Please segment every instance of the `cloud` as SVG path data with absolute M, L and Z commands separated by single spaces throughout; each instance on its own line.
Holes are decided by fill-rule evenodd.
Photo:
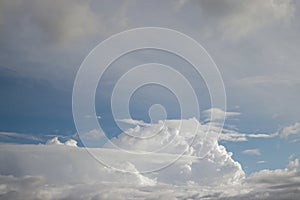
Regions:
M 151 185 L 157 180 L 159 183 L 181 185 L 187 184 L 206 185 L 233 184 L 239 183 L 246 176 L 240 164 L 231 158 L 232 153 L 228 152 L 224 146 L 215 143 L 215 138 L 213 134 L 205 138 L 202 131 L 198 132 L 193 132 L 200 123 L 194 119 L 188 120 L 169 120 L 155 124 L 142 128 L 138 126 L 110 141 L 124 150 L 119 150 L 109 142 L 105 146 L 105 148 L 88 148 L 70 147 L 76 143 L 72 140 L 62 143 L 56 136 L 45 143 L 48 145 L 14 145 L 2 144 L 1 151 L 0 160 L 7 159 L 5 163 L 1 161 L 0 170 L 1 174 L 21 177 L 41 175 L 51 183 L 61 182 L 68 183 L 79 180 L 83 182 L 114 182 L 126 175 L 130 176 L 124 180 L 127 184 L 147 185 Z M 155 169 L 160 170 L 142 175 L 138 172 L 151 171 Z M 107 167 L 99 163 L 95 158 L 97 158 L 106 164 Z M 159 133 L 152 137 L 145 139 L 148 135 Z M 92 153 L 93 157 L 86 151 L 87 150 Z M 140 136 L 138 138 L 127 135 Z M 19 167 L 10 167 L 14 164 Z M 203 151 L 207 152 L 205 158 Z M 185 153 L 182 156 L 178 157 L 181 153 Z M 171 166 L 167 167 L 170 163 L 174 163 Z M 198 135 L 194 139 L 194 134 Z M 118 171 L 113 168 L 123 170 Z M 128 154 L 128 151 L 133 152 Z
M 289 140 L 293 142 L 297 142 L 299 141 L 300 133 L 300 123 L 296 121 L 293 125 L 287 126 L 273 133 L 241 133 L 235 130 L 223 129 L 222 134 L 221 132 L 219 140 L 237 142 L 247 141 L 249 137 L 250 138 L 265 138 L 265 139 L 278 137 L 283 138 L 287 140 Z
M 262 161 L 257 161 L 257 164 L 262 164 L 267 163 L 267 161 L 261 160 Z
M 273 24 L 277 22 L 287 22 L 293 17 L 295 10 L 293 3 L 289 0 L 277 1 L 272 0 L 260 1 L 259 0 L 251 1 L 247 1 L 239 2 L 237 5 L 235 1 L 226 1 L 225 5 L 226 4 L 231 4 L 234 8 L 224 16 L 220 23 L 220 27 L 225 37 L 231 39 L 236 40 L 246 36 L 259 29 L 264 28 Z
M 133 198 L 148 199 L 213 199 L 219 200 L 230 199 L 252 199 L 256 200 L 277 199 L 299 199 L 300 195 L 299 184 L 300 180 L 299 163 L 297 159 L 290 162 L 285 169 L 267 170 L 262 170 L 247 177 L 237 184 L 226 184 L 220 183 L 216 185 L 198 185 L 192 182 L 182 185 L 178 185 L 162 183 L 148 177 L 152 174 L 138 174 L 137 167 L 130 162 L 119 163 L 128 173 L 113 170 L 105 167 L 92 158 L 84 149 L 78 148 L 73 148 L 63 145 L 54 146 L 34 145 L 12 145 L 2 144 L 0 147 L 1 152 L 0 157 L 0 184 L 0 198 L 5 200 L 10 199 L 91 199 L 127 199 Z M 111 149 L 110 159 L 118 158 L 111 155 L 118 155 Z M 181 174 L 177 172 L 176 176 L 172 176 L 173 179 L 178 179 Z M 223 163 L 229 157 L 219 157 Z M 205 171 L 202 175 L 209 176 L 209 171 Z M 201 170 L 209 170 L 203 166 L 199 165 Z M 189 167 L 180 169 L 189 171 Z M 230 175 L 225 179 L 235 178 Z M 148 164 L 149 160 L 143 160 Z M 156 173 L 151 176 L 157 176 Z M 220 176 L 218 177 L 224 179 L 224 177 Z
M 145 122 L 141 120 L 127 119 L 118 119 L 117 121 L 125 123 L 132 125 L 148 126 L 151 124 L 145 123 Z
M 237 131 L 233 130 L 227 129 L 224 128 L 222 132 L 219 137 L 220 142 L 221 141 L 225 141 L 238 142 L 248 141 L 249 138 L 265 138 L 265 139 L 277 137 L 278 135 L 278 133 L 277 132 L 269 134 L 265 133 L 241 133 Z
M 225 184 L 239 182 L 245 175 L 239 163 L 234 161 L 231 157 L 232 153 L 226 151 L 225 147 L 217 144 L 217 132 L 206 133 L 207 125 L 201 125 L 195 118 L 184 120 L 170 120 L 160 121 L 156 124 L 150 124 L 144 127 L 137 126 L 126 131 L 104 145 L 105 148 L 120 149 L 134 154 L 139 151 L 143 156 L 151 154 L 155 155 L 157 161 L 160 154 L 165 155 L 170 155 L 170 157 L 166 157 L 159 163 L 139 166 L 139 171 L 147 171 L 153 169 L 153 166 L 159 167 L 175 158 L 174 156 L 183 155 L 182 159 L 167 168 L 163 168 L 157 172 L 157 176 L 153 177 L 161 182 L 181 185 L 188 182 L 192 182 L 196 184 L 207 185 L 211 185 L 218 184 L 222 182 Z M 143 159 L 151 161 L 151 156 L 148 160 L 143 157 Z M 226 171 L 226 175 L 222 173 Z M 173 177 L 177 177 L 175 180 Z M 217 177 L 223 177 L 221 179 Z
M 261 154 L 259 149 L 247 149 L 245 150 L 241 153 L 249 155 L 260 156 Z
M 102 130 L 94 129 L 93 129 L 89 131 L 79 135 L 80 138 L 83 143 L 84 146 L 89 147 L 102 147 L 105 142 L 107 141 L 107 138 L 105 134 Z
M 266 134 L 268 133 L 259 133 L 257 134 L 247 134 L 247 137 L 254 138 L 273 138 L 279 135 L 276 133 Z
M 19 133 L 13 132 L 0 132 L 0 137 L 18 138 L 25 139 L 33 141 L 42 141 L 41 139 L 35 136 L 28 134 Z
M 63 45 L 80 40 L 86 37 L 93 35 L 101 30 L 101 19 L 92 11 L 91 7 L 87 1 L 82 1 L 78 0 L 74 1 L 67 0 L 61 1 L 55 1 L 55 2 L 44 0 L 39 1 L 31 0 L 25 2 L 18 0 L 12 2 L 12 1 L 3 0 L 5 1 L 1 1 L 0 10 L 0 16 L 1 20 L 0 25 L 0 29 L 5 30 L 22 32 L 24 37 L 28 40 L 33 38 L 34 36 L 36 40 L 45 42 L 48 44 L 54 43 L 58 45 Z
M 94 117 L 90 115 L 86 115 L 83 117 L 88 118 L 92 118 Z M 101 119 L 103 117 L 99 116 L 96 116 L 97 119 Z
M 64 145 L 68 146 L 77 147 L 77 141 L 72 139 L 67 140 L 65 143 L 63 143 L 57 138 L 59 137 L 55 137 L 51 139 L 46 142 L 46 145 Z
M 218 108 L 209 108 L 211 109 L 204 110 L 202 113 L 206 119 L 205 121 L 216 121 L 221 120 L 227 118 L 238 116 L 242 113 L 236 112 L 227 112 L 226 110 L 226 112 Z
M 261 1 L 257 0 L 249 0 L 237 2 L 233 0 L 217 1 L 212 1 L 207 0 L 196 2 L 201 10 L 209 21 L 209 23 L 214 23 L 218 28 L 217 30 L 221 32 L 223 36 L 223 38 L 233 40 L 238 40 L 260 29 L 271 26 L 277 23 L 288 23 L 294 16 L 296 9 L 294 3 L 290 0 L 284 0 L 280 1 L 270 0 Z M 175 10 L 177 11 L 181 9 L 184 10 L 188 6 L 195 6 L 195 1 L 178 0 L 175 4 Z
M 123 133 L 111 141 L 125 149 L 118 150 L 108 142 L 104 148 L 91 148 L 71 147 L 77 142 L 71 139 L 64 143 L 56 137 L 46 142 L 53 145 L 32 145 L 0 144 L 0 151 L 0 199 L 128 199 L 132 198 L 181 199 L 251 199 L 297 199 L 300 195 L 299 185 L 300 177 L 298 159 L 291 161 L 285 169 L 265 170 L 246 176 L 239 163 L 232 159 L 232 153 L 228 152 L 225 147 L 214 142 L 215 138 L 214 134 L 203 135 L 205 127 L 200 128 L 196 133 L 197 136 L 192 144 L 188 144 L 193 136 L 194 127 L 203 126 L 195 119 L 187 120 L 171 120 L 163 121 L 143 127 L 138 126 Z M 141 171 L 171 160 L 184 149 L 186 153 L 171 165 L 154 172 L 140 174 Z M 243 152 L 254 156 L 259 154 L 259 149 L 248 149 Z M 205 157 L 200 157 L 204 148 L 211 148 Z M 142 150 L 149 153 L 140 155 Z M 138 154 L 128 154 L 125 150 Z M 116 170 L 110 166 L 119 168 L 124 170 Z M 160 151 L 153 151 L 160 147 Z M 101 162 L 94 158 L 101 158 Z M 166 148 L 161 147 L 168 144 Z
M 298 122 L 297 122 L 292 125 L 285 127 L 279 131 L 280 138 L 281 137 L 287 139 L 290 137 L 299 137 L 300 135 L 300 123 Z
M 254 76 L 246 77 L 241 79 L 235 80 L 233 84 L 240 86 L 252 86 L 256 87 L 256 85 L 266 85 L 270 84 L 285 85 L 295 85 L 300 83 L 300 81 L 294 77 L 291 76 L 287 77 L 283 77 L 285 76 L 281 74 L 279 75 L 273 75 L 265 76 L 267 75 L 261 76 Z

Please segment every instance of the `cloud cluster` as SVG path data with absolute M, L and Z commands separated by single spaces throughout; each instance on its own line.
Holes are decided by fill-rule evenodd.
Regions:
M 87 199 L 91 200 L 104 199 L 199 199 L 255 199 L 259 200 L 272 199 L 299 199 L 300 195 L 299 185 L 300 181 L 300 177 L 299 164 L 298 160 L 291 161 L 285 169 L 269 170 L 263 170 L 251 175 L 238 184 L 220 184 L 211 186 L 207 185 L 198 185 L 191 182 L 184 185 L 165 184 L 149 178 L 147 174 L 143 175 L 137 173 L 136 169 L 131 163 L 120 163 L 126 169 L 134 173 L 126 173 L 112 170 L 98 163 L 83 149 L 76 147 L 70 147 L 63 145 L 46 146 L 42 145 L 1 145 L 0 163 L 0 198 L 5 200 L 16 199 L 42 199 L 46 200 L 55 199 Z M 177 179 L 180 174 L 169 178 Z M 208 175 L 206 170 L 204 174 Z M 225 178 L 220 176 L 220 179 Z
M 147 198 L 166 199 L 250 199 L 296 199 L 300 197 L 300 192 L 299 188 L 300 178 L 299 164 L 298 160 L 291 161 L 285 169 L 269 170 L 263 170 L 246 177 L 239 163 L 232 159 L 232 153 L 226 151 L 225 147 L 216 143 L 214 134 L 208 134 L 206 138 L 202 127 L 194 133 L 195 127 L 202 126 L 196 119 L 174 120 L 162 121 L 156 124 L 149 124 L 144 127 L 137 126 L 123 133 L 111 141 L 124 150 L 120 150 L 111 143 L 107 143 L 104 148 L 82 148 L 76 146 L 76 141 L 71 139 L 63 143 L 56 136 L 44 145 L 28 145 L 0 144 L 0 199 L 116 199 L 126 199 L 130 198 L 143 199 Z M 170 161 L 183 150 L 184 154 L 171 165 L 156 171 L 145 173 L 139 173 L 142 171 Z M 245 153 L 256 154 L 260 151 L 256 149 L 245 150 Z M 201 156 L 205 148 L 209 148 L 205 157 Z M 196 132 L 196 136 L 191 144 L 189 143 Z M 129 150 L 133 154 L 127 154 Z
M 77 141 L 72 139 L 70 139 L 63 143 L 64 142 L 59 141 L 58 137 L 55 137 L 51 139 L 46 142 L 46 145 L 64 145 L 68 146 L 77 147 Z
M 279 132 L 280 137 L 286 138 L 287 139 L 291 137 L 300 137 L 300 123 L 298 122 L 297 122 L 292 125 L 285 127 L 281 130 Z

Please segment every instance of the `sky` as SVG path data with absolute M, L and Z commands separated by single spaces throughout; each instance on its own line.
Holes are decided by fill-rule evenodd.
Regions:
M 101 42 L 113 35 L 133 28 L 150 27 L 160 27 L 176 30 L 192 38 L 204 47 L 215 63 L 223 80 L 226 94 L 226 110 L 212 107 L 208 87 L 205 82 L 205 78 L 195 73 L 189 63 L 179 57 L 164 51 L 146 49 L 129 53 L 114 61 L 98 83 L 95 100 L 97 119 L 107 138 L 101 137 L 89 144 L 93 146 L 97 140 L 101 147 L 112 148 L 108 141 L 114 141 L 123 148 L 136 151 L 157 149 L 158 140 L 169 141 L 171 138 L 161 138 L 145 144 L 138 141 L 131 141 L 117 125 L 121 124 L 134 133 L 148 135 L 150 131 L 155 131 L 162 118 L 167 120 L 180 119 L 180 102 L 168 88 L 156 85 L 146 85 L 137 89 L 132 95 L 128 106 L 133 120 L 120 117 L 114 118 L 110 102 L 113 88 L 119 79 L 134 66 L 149 63 L 159 63 L 173 67 L 189 81 L 199 101 L 198 108 L 201 114 L 197 116 L 187 114 L 189 118 L 195 117 L 201 126 L 201 131 L 206 130 L 206 126 L 211 124 L 213 128 L 218 129 L 218 119 L 209 119 L 211 112 L 221 119 L 226 115 L 224 128 L 218 138 L 218 148 L 226 147 L 226 150 L 216 150 L 216 155 L 228 155 L 231 168 L 227 175 L 245 174 L 251 187 L 261 181 L 261 177 L 269 175 L 291 177 L 300 175 L 296 168 L 300 154 L 300 86 L 299 49 L 300 45 L 299 0 L 253 0 L 237 1 L 231 0 L 217 1 L 213 0 L 139 1 L 101 1 L 65 0 L 61 1 L 39 0 L 1 0 L 0 6 L 0 142 L 3 150 L 0 159 L 4 159 L 15 147 L 8 144 L 20 145 L 29 144 L 34 146 L 23 147 L 34 155 L 40 151 L 33 148 L 41 148 L 36 144 L 44 144 L 51 141 L 62 146 L 49 152 L 62 151 L 76 140 L 78 148 L 83 147 L 82 138 L 75 126 L 72 110 L 72 92 L 77 73 L 87 55 Z M 25 175 L 35 175 L 40 174 L 29 170 L 30 166 L 20 161 L 20 169 L 24 166 L 24 172 L 11 171 L 12 177 L 1 177 L 1 181 L 16 185 L 21 181 L 27 181 Z M 172 81 L 171 77 L 162 70 L 143 74 L 142 72 L 130 79 L 131 83 L 153 77 Z M 177 185 L 177 182 L 168 182 L 167 173 L 162 173 L 159 177 L 150 176 L 136 178 L 152 184 L 156 178 L 160 182 Z M 143 169 L 134 158 L 131 164 L 126 163 L 138 171 Z M 92 128 L 85 133 L 87 137 L 97 135 L 99 130 Z M 7 167 L 0 164 L 0 175 L 10 175 Z M 184 91 L 182 83 L 171 82 L 173 87 Z M 173 136 L 174 124 L 170 122 L 166 131 Z M 181 146 L 171 148 L 164 153 L 174 154 Z M 194 174 L 179 180 L 197 181 Z M 120 106 L 117 110 L 121 110 L 123 103 L 122 98 L 118 98 L 115 103 Z M 62 172 L 44 172 L 47 180 L 53 174 Z M 292 181 L 286 180 L 290 184 L 299 185 L 299 178 Z M 91 170 L 77 163 L 72 164 L 76 167 Z M 196 108 L 191 105 L 186 107 L 191 113 Z M 60 184 L 70 184 L 68 177 Z M 182 141 L 189 141 L 190 137 L 183 137 Z M 19 191 L 26 191 L 21 184 Z M 15 152 L 12 156 L 23 157 Z M 200 156 L 191 152 L 190 156 Z M 179 144 L 186 148 L 185 142 Z M 197 171 L 197 166 L 190 167 Z M 136 181 L 135 177 L 127 179 Z M 191 187 L 191 195 L 195 188 Z M 87 188 L 80 188 L 87 192 Z M 80 176 L 76 171 L 75 176 Z

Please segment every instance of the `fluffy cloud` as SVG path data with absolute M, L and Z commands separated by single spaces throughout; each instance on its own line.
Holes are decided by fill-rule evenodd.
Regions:
M 296 136 L 296 137 L 298 136 L 299 138 L 300 134 L 300 123 L 298 122 L 295 123 L 295 124 L 285 127 L 281 130 L 279 132 L 280 137 L 286 138 L 286 139 L 290 137 Z
M 1 145 L 0 163 L 0 198 L 3 199 L 72 199 L 88 199 L 92 200 L 101 199 L 127 199 L 131 198 L 142 199 L 203 199 L 270 199 L 299 199 L 300 195 L 299 184 L 300 180 L 299 165 L 298 160 L 291 161 L 285 169 L 269 170 L 263 170 L 251 175 L 238 184 L 220 184 L 211 186 L 205 185 L 200 186 L 191 182 L 184 185 L 163 184 L 147 177 L 147 174 L 143 175 L 137 173 L 136 167 L 129 163 L 120 164 L 127 170 L 134 173 L 127 173 L 113 170 L 105 167 L 97 162 L 83 149 L 70 147 L 62 145 L 55 146 L 33 145 Z M 180 173 L 171 178 L 175 179 L 179 177 Z
M 187 120 L 172 120 L 160 121 L 156 124 L 152 124 L 144 127 L 137 126 L 128 130 L 112 140 L 105 145 L 106 148 L 121 149 L 129 152 L 133 154 L 137 152 L 141 153 L 142 158 L 146 156 L 150 159 L 154 156 L 157 161 L 161 155 L 171 155 L 164 157 L 160 163 L 150 163 L 146 165 L 146 160 L 142 166 L 138 159 L 132 162 L 137 165 L 140 171 L 150 171 L 154 169 L 160 168 L 155 177 L 158 181 L 166 183 L 179 184 L 194 183 L 204 185 L 211 185 L 223 183 L 225 184 L 238 182 L 244 177 L 244 173 L 240 165 L 231 158 L 232 154 L 226 151 L 225 147 L 217 144 L 218 133 L 213 130 L 209 133 L 205 132 L 209 129 L 209 125 L 202 125 L 195 119 Z M 166 168 L 164 167 L 172 163 L 172 159 L 178 161 Z
M 57 138 L 50 139 L 47 143 L 53 145 L 18 145 L 0 144 L 0 199 L 7 199 L 125 199 L 132 198 L 143 199 L 147 198 L 166 199 L 199 199 L 203 198 L 210 199 L 278 199 L 283 198 L 296 199 L 300 196 L 299 185 L 300 177 L 298 160 L 291 161 L 285 169 L 269 170 L 263 170 L 246 177 L 239 163 L 232 159 L 232 154 L 226 151 L 225 147 L 214 142 L 215 138 L 213 134 L 203 138 L 203 128 L 196 131 L 196 139 L 189 145 L 189 141 L 194 136 L 194 127 L 203 126 L 195 119 L 188 120 L 173 120 L 161 122 L 144 127 L 138 126 L 123 133 L 112 141 L 124 150 L 117 150 L 111 143 L 107 143 L 105 148 L 87 148 L 73 147 L 76 141 L 70 140 L 64 143 Z M 140 172 L 146 169 L 174 159 L 182 150 L 186 153 L 171 165 L 157 171 L 141 174 Z M 210 147 L 205 157 L 201 157 L 203 149 Z M 125 151 L 137 152 L 136 156 Z M 161 151 L 155 151 L 159 146 Z M 167 148 L 161 148 L 167 144 Z M 144 142 L 146 137 L 148 142 Z
M 77 147 L 77 141 L 72 139 L 67 140 L 65 143 L 63 143 L 60 141 L 59 141 L 58 137 L 55 137 L 51 139 L 46 142 L 46 145 L 64 145 L 68 146 Z
M 253 174 L 248 177 L 246 182 L 245 187 L 249 186 L 251 189 L 249 193 L 233 198 L 236 199 L 246 199 L 244 198 L 253 199 L 289 199 L 293 200 L 299 199 L 300 195 L 300 188 L 299 190 L 300 180 L 299 162 L 297 158 L 296 160 L 291 161 L 285 169 L 267 170 L 263 170 Z

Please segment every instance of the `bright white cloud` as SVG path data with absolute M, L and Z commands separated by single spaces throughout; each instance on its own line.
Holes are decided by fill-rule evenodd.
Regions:
M 64 145 L 68 146 L 77 147 L 77 141 L 72 139 L 70 139 L 65 142 L 64 143 L 59 140 L 58 137 L 53 137 L 53 138 L 47 141 L 46 144 L 47 145 Z
M 213 128 L 220 129 L 212 126 L 211 132 L 206 133 L 210 125 L 202 125 L 195 119 L 187 120 L 172 120 L 160 121 L 156 124 L 152 124 L 144 127 L 137 126 L 126 131 L 106 144 L 105 148 L 119 148 L 133 153 L 138 152 L 152 152 L 155 156 L 155 160 L 159 160 L 159 154 L 163 155 L 168 154 L 173 156 L 163 158 L 161 162 L 166 163 L 170 162 L 176 155 L 185 154 L 178 162 L 167 168 L 160 170 L 154 178 L 161 182 L 176 184 L 183 184 L 189 182 L 204 185 L 213 185 L 221 182 L 225 184 L 238 182 L 244 177 L 244 173 L 240 165 L 231 158 L 232 154 L 226 151 L 225 147 L 217 144 L 218 134 Z M 141 165 L 137 160 L 135 163 L 139 166 L 139 170 L 145 171 L 150 170 L 149 166 L 163 166 L 158 164 L 152 163 L 148 165 Z M 226 171 L 226 175 L 222 173 Z M 142 158 L 148 160 L 152 158 L 146 159 Z
M 0 145 L 0 195 L 1 199 L 126 199 L 131 198 L 182 199 L 187 198 L 238 199 L 248 198 L 253 199 L 297 199 L 300 195 L 299 185 L 300 177 L 298 160 L 291 161 L 285 169 L 269 170 L 263 170 L 246 177 L 239 163 L 232 159 L 232 153 L 226 151 L 225 147 L 214 143 L 215 138 L 214 133 L 205 138 L 201 137 L 207 125 L 202 125 L 195 119 L 189 120 L 170 120 L 143 127 L 138 126 L 123 133 L 112 141 L 125 149 L 133 152 L 142 151 L 153 151 L 169 142 L 169 146 L 159 152 L 152 153 L 139 156 L 131 155 L 116 149 L 107 142 L 106 148 L 98 148 L 88 149 L 95 157 L 88 153 L 85 148 L 75 147 L 77 141 L 71 140 L 63 143 L 56 137 L 46 142 L 53 145 L 26 145 L 4 144 Z M 144 174 L 138 173 L 147 168 L 172 159 L 183 150 L 187 150 L 185 155 L 170 166 L 154 172 Z M 123 171 L 116 170 L 99 163 L 94 157 L 107 161 L 112 165 L 122 169 Z M 189 141 L 193 135 L 192 130 L 198 126 L 202 127 L 196 133 L 198 137 L 190 146 Z M 247 149 L 244 153 L 255 155 L 259 155 L 259 149 Z M 199 157 L 204 148 L 211 148 L 205 158 Z M 140 137 L 149 137 L 146 142 Z
M 285 169 L 267 170 L 263 170 L 253 174 L 237 184 L 225 184 L 222 182 L 216 185 L 198 185 L 191 181 L 184 185 L 177 185 L 162 183 L 152 178 L 149 178 L 150 174 L 139 175 L 136 167 L 132 163 L 126 162 L 119 164 L 129 172 L 114 171 L 113 169 L 107 168 L 95 161 L 84 149 L 78 148 L 73 148 L 63 145 L 12 145 L 2 144 L 0 147 L 1 152 L 0 157 L 0 169 L 1 173 L 0 180 L 0 197 L 5 200 L 14 199 L 43 199 L 47 200 L 54 199 L 124 199 L 137 198 L 144 199 L 148 198 L 153 199 L 200 199 L 205 197 L 207 199 L 250 199 L 258 200 L 267 199 L 299 199 L 300 195 L 299 184 L 300 180 L 299 165 L 298 159 L 291 161 Z M 183 165 L 181 168 L 172 168 L 180 171 L 169 178 L 176 179 L 180 179 L 182 174 L 196 169 L 194 167 L 190 168 Z M 203 178 L 209 178 L 210 172 L 206 166 L 199 165 L 198 172 L 202 172 Z M 223 167 L 223 170 L 218 178 L 222 180 L 236 179 L 231 173 L 227 174 Z M 219 162 L 226 165 L 226 161 L 229 157 L 218 156 Z M 117 154 L 111 149 L 108 155 L 110 154 L 111 159 L 118 158 Z M 219 146 L 225 154 L 226 156 L 226 151 L 223 147 Z M 148 165 L 149 161 L 143 159 Z M 157 176 L 156 172 L 151 176 Z

